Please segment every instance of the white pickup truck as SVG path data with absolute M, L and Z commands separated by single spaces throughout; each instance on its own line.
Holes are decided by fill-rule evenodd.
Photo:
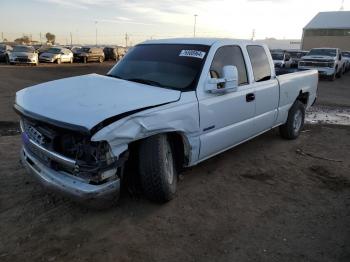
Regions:
M 93 74 L 52 81 L 17 91 L 14 108 L 21 117 L 23 147 L 21 151 L 22 162 L 29 172 L 47 187 L 87 203 L 111 203 L 118 198 L 121 182 L 125 177 L 124 167 L 131 163 L 133 167 L 137 167 L 140 183 L 145 194 L 149 199 L 160 202 L 168 201 L 174 197 L 177 185 L 177 176 L 181 168 L 195 165 L 200 162 L 242 143 L 278 126 L 283 137 L 289 139 L 297 138 L 303 126 L 305 111 L 316 99 L 318 76 L 317 70 L 311 70 L 276 76 L 270 52 L 266 46 L 254 42 L 224 39 L 212 39 L 192 38 L 148 41 L 136 46 L 104 76 Z
M 333 81 L 334 81 L 336 77 L 341 77 L 344 73 L 346 69 L 346 65 L 345 61 L 342 56 L 341 50 L 337 48 L 314 48 L 305 56 L 299 62 L 298 69 L 305 70 L 314 69 L 318 70 L 319 74 L 328 78 Z

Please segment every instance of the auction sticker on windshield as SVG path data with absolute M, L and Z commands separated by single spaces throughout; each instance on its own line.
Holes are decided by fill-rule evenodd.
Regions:
M 192 57 L 196 58 L 203 59 L 206 53 L 201 51 L 193 50 L 183 50 L 181 51 L 179 56 L 186 57 Z

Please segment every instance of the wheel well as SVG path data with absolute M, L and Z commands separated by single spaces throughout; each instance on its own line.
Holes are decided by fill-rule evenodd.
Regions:
M 305 105 L 307 105 L 308 104 L 309 94 L 308 92 L 302 93 L 304 92 L 300 91 L 299 95 L 296 100 L 300 101 Z
M 164 135 L 167 135 L 169 139 L 172 149 L 175 155 L 176 165 L 177 171 L 181 171 L 185 165 L 187 165 L 189 158 L 188 159 L 189 152 L 186 145 L 186 140 L 182 134 L 177 132 L 170 132 L 168 133 L 164 133 Z M 147 137 L 140 140 L 135 141 L 129 144 L 129 149 L 130 155 L 129 160 L 135 164 L 135 162 L 134 162 L 138 157 L 138 152 L 140 144 L 143 140 L 149 138 Z
M 184 137 L 180 133 L 174 132 L 172 132 L 167 134 L 171 144 L 173 152 L 174 152 L 176 161 L 176 167 L 178 171 L 178 172 L 182 170 L 185 164 L 186 165 L 188 161 L 188 159 L 185 147 Z

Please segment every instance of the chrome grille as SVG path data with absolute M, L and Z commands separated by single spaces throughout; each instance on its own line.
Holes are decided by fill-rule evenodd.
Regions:
M 45 137 L 35 128 L 26 122 L 24 122 L 24 130 L 30 139 L 32 139 L 32 140 L 40 145 L 44 145 L 45 143 Z

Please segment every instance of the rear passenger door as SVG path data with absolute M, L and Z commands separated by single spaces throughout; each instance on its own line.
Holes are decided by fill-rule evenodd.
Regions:
M 199 87 L 197 94 L 199 105 L 201 137 L 200 135 L 201 145 L 200 154 L 199 158 L 202 160 L 231 147 L 251 137 L 254 133 L 254 123 L 253 119 L 255 114 L 254 87 L 249 85 L 248 77 L 245 59 L 241 47 L 234 45 L 224 46 L 218 48 L 215 54 L 205 83 L 209 82 L 210 78 L 222 78 L 222 68 L 227 65 L 233 65 L 237 67 L 239 78 L 239 84 L 237 91 L 218 94 L 206 92 L 204 87 Z
M 271 61 L 269 60 L 267 55 L 267 51 L 264 47 L 255 45 L 248 45 L 247 48 L 248 53 L 251 63 L 253 71 L 254 79 L 252 82 L 255 92 L 256 109 L 255 118 L 255 124 L 256 134 L 267 130 L 273 127 L 275 123 L 277 116 L 278 112 L 277 112 L 279 100 L 279 85 L 274 73 L 270 65 Z

